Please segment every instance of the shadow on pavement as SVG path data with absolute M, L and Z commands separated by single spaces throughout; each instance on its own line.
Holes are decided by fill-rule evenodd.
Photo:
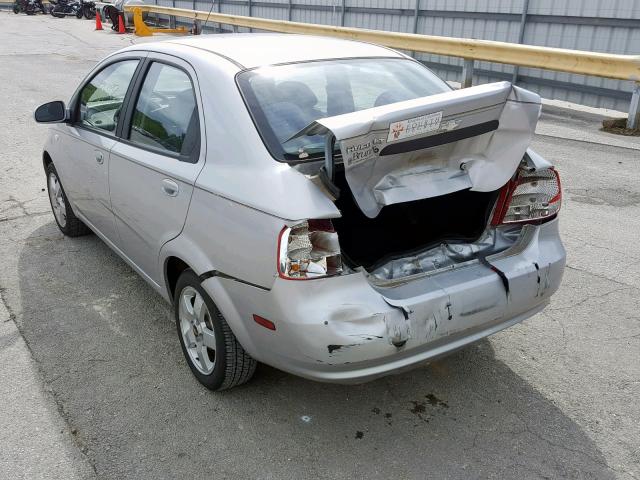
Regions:
M 183 360 L 169 306 L 94 235 L 75 239 L 62 238 L 52 222 L 31 233 L 19 260 L 22 332 L 78 439 L 102 478 L 182 478 L 213 476 L 220 478 L 404 478 L 613 478 L 600 451 L 583 430 L 547 399 L 495 357 L 490 341 L 485 340 L 428 366 L 363 385 L 349 386 L 314 383 L 261 365 L 250 384 L 222 394 L 209 393 L 196 382 Z

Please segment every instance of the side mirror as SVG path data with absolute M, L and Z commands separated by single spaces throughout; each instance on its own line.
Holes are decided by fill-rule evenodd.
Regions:
M 63 101 L 52 101 L 39 106 L 35 111 L 34 116 L 37 123 L 60 123 L 68 120 L 65 104 Z

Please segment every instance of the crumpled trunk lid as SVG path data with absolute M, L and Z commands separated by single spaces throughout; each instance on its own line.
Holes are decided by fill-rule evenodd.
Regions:
M 360 209 L 369 218 L 375 218 L 384 206 L 443 195 L 465 189 L 482 192 L 494 191 L 504 185 L 514 173 L 532 139 L 541 109 L 541 100 L 537 94 L 512 85 L 508 82 L 498 82 L 396 103 L 318 120 L 295 136 L 316 135 L 331 132 L 338 143 L 342 154 L 346 180 Z

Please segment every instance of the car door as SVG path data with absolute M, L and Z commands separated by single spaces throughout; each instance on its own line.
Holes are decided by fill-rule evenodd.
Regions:
M 109 165 L 109 152 L 117 142 L 116 132 L 120 115 L 127 92 L 132 85 L 132 80 L 141 61 L 140 58 L 125 57 L 111 62 L 101 69 L 80 88 L 74 100 L 74 122 L 67 127 L 65 158 L 55 162 L 62 165 L 61 177 L 75 210 L 90 223 L 92 227 L 111 241 L 115 241 L 117 233 L 110 203 L 108 179 Z
M 171 56 L 153 53 L 146 60 L 127 108 L 121 139 L 112 149 L 109 182 L 111 203 L 119 236 L 119 247 L 132 262 L 155 283 L 160 283 L 162 273 L 158 263 L 159 252 L 163 244 L 179 235 L 183 227 L 196 178 L 204 163 L 204 143 L 201 139 L 203 120 L 195 72 L 188 63 Z

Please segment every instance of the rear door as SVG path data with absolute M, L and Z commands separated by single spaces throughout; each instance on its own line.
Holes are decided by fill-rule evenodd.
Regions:
M 131 88 L 136 71 L 142 60 L 138 57 L 128 55 L 114 60 L 104 66 L 81 87 L 75 99 L 75 119 L 66 130 L 69 136 L 65 140 L 67 146 L 64 159 L 56 159 L 56 165 L 61 171 L 65 189 L 75 209 L 85 217 L 92 226 L 111 241 L 116 241 L 116 230 L 110 203 L 108 182 L 109 162 L 109 151 L 117 142 L 116 132 L 127 91 Z
M 111 202 L 119 235 L 119 247 L 153 282 L 160 283 L 162 273 L 158 263 L 158 255 L 163 244 L 179 235 L 184 225 L 195 180 L 203 165 L 205 148 L 202 110 L 195 72 L 188 63 L 171 56 L 153 53 L 148 56 L 127 108 L 121 139 L 112 149 L 109 181 Z

